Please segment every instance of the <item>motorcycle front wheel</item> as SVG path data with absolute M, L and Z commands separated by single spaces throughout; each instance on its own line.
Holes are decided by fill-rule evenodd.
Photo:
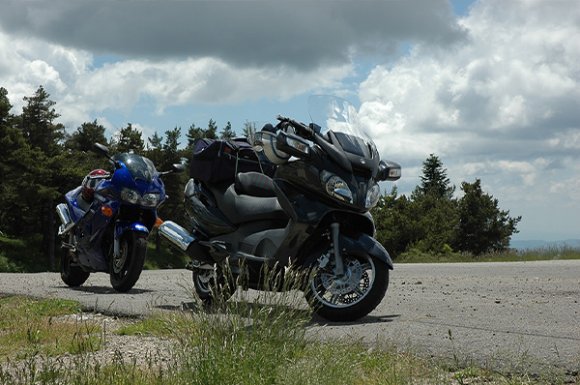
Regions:
M 358 255 L 344 253 L 342 256 L 344 265 L 344 274 L 340 276 L 335 275 L 334 259 L 330 257 L 328 262 L 323 267 L 319 266 L 315 268 L 308 288 L 305 293 L 309 304 L 317 315 L 330 321 L 337 322 L 344 322 L 353 321 L 365 316 L 377 307 L 384 297 L 388 287 L 389 277 L 389 270 L 385 263 L 365 253 Z
M 91 273 L 85 271 L 77 264 L 75 260 L 74 255 L 70 248 L 62 247 L 62 252 L 60 262 L 60 272 L 61 278 L 64 283 L 70 287 L 76 287 L 80 286 L 87 280 Z M 74 236 L 71 234 L 69 234 L 68 244 L 74 244 Z
M 123 236 L 120 243 L 119 254 L 110 256 L 110 281 L 113 288 L 119 292 L 127 292 L 133 287 L 139 278 L 143 268 L 147 250 L 147 239 L 136 234 L 130 233 Z

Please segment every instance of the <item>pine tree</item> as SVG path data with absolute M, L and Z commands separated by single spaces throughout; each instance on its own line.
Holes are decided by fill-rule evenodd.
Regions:
M 186 135 L 188 141 L 187 145 L 187 149 L 188 149 L 190 153 L 194 146 L 195 141 L 200 138 L 204 138 L 204 131 L 201 127 L 196 127 L 195 123 L 192 123 L 188 130 L 188 131 Z
M 22 231 L 20 227 L 23 223 L 22 219 L 23 213 L 26 207 L 19 195 L 19 187 L 16 182 L 19 180 L 26 165 L 21 163 L 23 159 L 21 153 L 27 153 L 27 144 L 21 131 L 15 125 L 16 123 L 15 118 L 10 112 L 12 106 L 8 98 L 8 91 L 2 87 L 0 89 L 0 149 L 0 173 L 2 180 L 0 184 L 0 206 L 3 208 L 0 211 L 0 231 L 10 234 L 20 234 Z
M 517 224 L 521 221 L 521 216 L 513 218 L 509 216 L 509 211 L 504 211 L 500 209 L 498 200 L 483 192 L 480 179 L 476 179 L 474 183 L 463 182 L 461 186 L 464 195 L 459 201 L 458 209 L 459 215 L 459 222 L 454 246 L 457 250 L 470 252 L 476 255 L 490 251 L 501 251 L 508 247 L 512 235 L 517 232 Z
M 147 148 L 148 150 L 161 149 L 162 147 L 162 142 L 163 140 L 161 136 L 160 137 L 156 131 L 153 136 L 148 138 L 148 143 Z
M 53 107 L 56 103 L 50 100 L 49 95 L 41 85 L 32 97 L 23 97 L 26 104 L 23 108 L 23 112 L 21 116 L 21 128 L 26 139 L 31 146 L 39 149 L 48 156 L 57 155 L 60 149 L 59 145 L 65 136 L 64 126 L 54 121 L 60 116 Z
M 35 230 L 43 235 L 43 248 L 48 252 L 50 268 L 55 268 L 55 217 L 54 204 L 61 196 L 61 176 L 63 167 L 62 156 L 63 147 L 61 143 L 65 136 L 64 126 L 54 121 L 60 116 L 54 109 L 55 102 L 49 99 L 49 95 L 41 85 L 32 97 L 24 97 L 25 105 L 18 125 L 31 148 L 29 155 L 33 155 L 34 163 L 34 175 L 29 185 L 24 187 L 25 191 L 28 186 L 29 195 L 26 196 L 33 219 Z
M 4 87 L 0 87 L 0 127 L 8 124 L 14 119 L 10 112 L 12 106 L 9 100 L 8 95 L 8 91 Z
M 216 122 L 212 119 L 210 119 L 208 123 L 208 127 L 206 131 L 205 129 L 204 136 L 204 137 L 212 139 L 217 139 L 217 132 L 218 128 Z
M 411 201 L 408 212 L 408 218 L 411 224 L 408 230 L 412 235 L 410 245 L 419 251 L 437 254 L 444 252 L 449 249 L 457 223 L 456 202 L 453 198 L 455 187 L 450 184 L 450 180 L 447 176 L 447 172 L 439 158 L 432 153 L 423 163 L 421 179 L 421 184 L 415 188 L 411 196 Z
M 456 187 L 450 185 L 450 180 L 447 176 L 447 170 L 443 166 L 442 162 L 435 154 L 430 154 L 430 156 L 424 161 L 422 171 L 423 175 L 420 177 L 421 181 L 421 185 L 416 188 L 416 192 L 423 195 L 433 194 L 436 198 L 451 199 Z
M 394 259 L 408 248 L 408 246 L 418 237 L 413 232 L 413 223 L 409 211 L 412 204 L 405 195 L 399 195 L 395 185 L 389 194 L 383 195 L 375 207 L 371 210 L 377 231 L 376 238 L 386 248 Z
M 185 185 L 187 176 L 184 174 L 169 175 L 164 178 L 165 190 L 169 198 L 166 202 L 160 209 L 160 217 L 166 217 L 182 220 L 180 216 L 183 214 L 182 203 L 183 192 Z M 163 159 L 157 167 L 161 170 L 170 170 L 173 164 L 181 163 L 182 152 L 179 150 L 181 130 L 180 126 L 165 132 L 165 140 L 162 147 L 163 153 Z
M 92 122 L 85 122 L 66 140 L 65 147 L 83 152 L 88 152 L 92 150 L 95 143 L 108 144 L 105 135 L 105 127 L 99 124 L 96 119 Z
M 132 124 L 128 123 L 127 127 L 123 128 L 119 133 L 118 138 L 114 142 L 115 152 L 120 152 L 118 153 L 133 151 L 137 153 L 142 153 L 144 150 L 144 143 L 141 132 L 135 128 L 133 128 Z
M 232 127 L 231 122 L 228 121 L 226 125 L 220 134 L 220 139 L 227 140 L 229 140 L 235 138 L 236 134 L 234 130 L 232 130 Z

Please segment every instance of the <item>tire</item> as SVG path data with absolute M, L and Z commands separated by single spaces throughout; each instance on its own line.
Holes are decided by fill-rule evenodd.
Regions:
M 385 263 L 365 253 L 358 255 L 344 253 L 343 258 L 345 269 L 345 279 L 337 279 L 333 272 L 335 262 L 330 260 L 324 268 L 315 268 L 308 288 L 305 293 L 308 302 L 318 316 L 333 322 L 345 322 L 354 321 L 365 316 L 375 309 L 385 296 L 389 281 L 389 269 Z
M 60 272 L 61 278 L 64 283 L 70 287 L 79 287 L 87 280 L 91 273 L 85 271 L 79 266 L 75 262 L 71 250 L 67 248 L 63 248 L 60 263 Z
M 222 268 L 216 266 L 215 270 L 201 269 L 194 269 L 192 272 L 192 278 L 196 294 L 205 306 L 210 306 L 215 304 L 224 303 L 235 293 L 235 279 L 231 278 L 226 281 Z M 218 283 L 216 286 L 216 277 Z
M 134 233 L 124 234 L 121 240 L 118 257 L 111 255 L 109 260 L 110 274 L 110 281 L 113 288 L 119 292 L 127 292 L 133 287 L 139 278 L 143 268 L 147 250 L 147 239 Z

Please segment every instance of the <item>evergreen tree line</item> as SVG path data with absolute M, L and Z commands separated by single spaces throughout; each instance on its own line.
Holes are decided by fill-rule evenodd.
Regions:
M 181 126 L 165 131 L 163 136 L 156 132 L 144 141 L 143 134 L 130 123 L 111 138 L 106 139 L 105 128 L 96 120 L 84 123 L 68 134 L 63 125 L 57 122 L 59 115 L 55 108 L 55 103 L 41 85 L 33 95 L 25 98 L 21 115 L 13 114 L 8 92 L 4 87 L 0 87 L 0 269 L 6 264 L 7 255 L 17 255 L 13 265 L 33 272 L 56 268 L 59 249 L 56 234 L 60 222 L 55 212 L 55 205 L 63 201 L 65 193 L 79 185 L 86 174 L 97 167 L 112 171 L 109 161 L 91 151 L 95 142 L 107 145 L 112 153 L 133 151 L 151 159 L 160 171 L 170 170 L 172 164 L 177 163 L 191 154 L 195 139 L 204 137 L 230 139 L 237 135 L 229 121 L 221 131 L 213 119 L 209 120 L 207 129 L 191 124 L 186 133 L 187 145 L 181 149 Z M 161 218 L 178 218 L 183 211 L 180 206 L 183 189 L 188 177 L 187 173 L 167 175 L 163 178 L 169 198 L 158 211 Z M 248 122 L 243 129 L 244 135 L 255 129 Z M 19 250 L 12 253 L 10 249 L 15 247 Z
M 432 255 L 442 255 L 455 252 L 468 253 L 475 256 L 485 253 L 503 251 L 509 247 L 511 236 L 517 232 L 517 225 L 521 220 L 521 216 L 511 217 L 508 211 L 500 209 L 498 200 L 482 190 L 481 179 L 476 179 L 473 183 L 461 182 L 462 197 L 454 198 L 455 190 L 440 159 L 432 154 L 423 162 L 421 182 L 408 197 L 404 195 L 399 196 L 396 187 L 389 194 L 382 196 L 373 211 L 377 232 L 377 238 L 394 257 L 406 252 L 411 253 L 426 253 Z
M 112 169 L 109 161 L 91 151 L 95 142 L 106 144 L 112 153 L 133 151 L 151 159 L 160 171 L 169 170 L 173 164 L 190 157 L 196 138 L 231 139 L 237 135 L 229 121 L 221 131 L 214 120 L 210 119 L 206 129 L 192 124 L 187 130 L 185 148 L 180 148 L 181 126 L 165 131 L 162 136 L 158 133 L 144 140 L 140 131 L 129 124 L 108 140 L 105 136 L 105 128 L 96 120 L 84 123 L 69 134 L 58 120 L 59 116 L 47 91 L 41 85 L 32 96 L 25 97 L 21 115 L 13 114 L 7 90 L 0 86 L 0 270 L 5 270 L 7 255 L 16 258 L 15 265 L 30 272 L 56 268 L 59 247 L 56 237 L 59 222 L 55 212 L 56 204 L 62 202 L 64 194 L 79 185 L 86 174 L 96 168 Z M 382 197 L 378 205 L 373 211 L 377 227 L 377 238 L 394 256 L 412 249 L 433 253 L 441 253 L 449 250 L 466 251 L 476 254 L 491 250 L 500 250 L 508 246 L 509 240 L 521 218 L 510 218 L 509 212 L 500 210 L 496 199 L 482 192 L 480 180 L 471 184 L 463 181 L 461 187 L 465 195 L 459 199 L 453 198 L 454 190 L 439 159 L 432 155 L 424 164 L 422 182 L 409 197 L 397 195 L 396 189 Z M 182 221 L 181 196 L 189 173 L 164 176 L 165 187 L 169 198 L 159 210 L 160 217 Z M 247 122 L 242 129 L 242 136 L 250 137 L 257 128 Z M 17 253 L 10 253 L 10 248 L 19 246 Z

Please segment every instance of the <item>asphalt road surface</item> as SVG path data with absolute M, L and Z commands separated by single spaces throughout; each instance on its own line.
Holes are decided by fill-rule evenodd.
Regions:
M 421 355 L 448 359 L 463 364 L 472 362 L 494 369 L 511 371 L 555 369 L 575 374 L 580 370 L 580 261 L 547 261 L 541 262 L 506 263 L 434 264 L 399 264 L 392 273 L 387 296 L 375 311 L 357 322 L 336 324 L 314 319 L 309 330 L 322 338 L 354 338 L 374 345 L 391 347 Z M 75 289 L 67 288 L 56 273 L 22 274 L 0 274 L 0 293 L 66 298 L 79 301 L 88 309 L 110 314 L 129 315 L 145 315 L 153 311 L 192 308 L 192 288 L 190 272 L 183 270 L 144 271 L 134 290 L 126 294 L 115 293 L 110 286 L 108 275 L 94 273 L 82 287 Z

